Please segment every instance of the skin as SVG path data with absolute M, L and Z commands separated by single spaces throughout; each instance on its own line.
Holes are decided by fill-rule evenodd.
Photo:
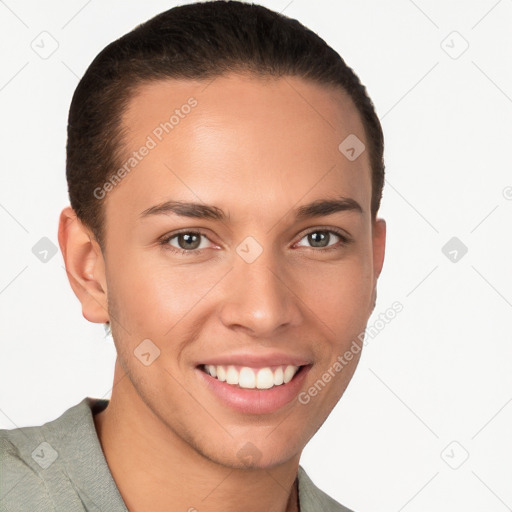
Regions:
M 290 77 L 276 79 L 230 74 L 208 82 L 167 80 L 141 86 L 123 117 L 127 128 L 126 155 L 140 147 L 155 128 L 193 95 L 199 104 L 103 199 L 106 210 L 105 254 L 69 206 L 60 213 L 59 240 L 70 282 L 89 322 L 110 322 L 118 354 L 110 405 L 94 419 L 104 454 L 126 505 L 133 511 L 154 510 L 267 511 L 280 512 L 296 510 L 296 476 L 301 452 L 344 393 L 359 360 L 360 352 L 305 406 L 295 399 L 276 412 L 262 415 L 243 414 L 224 405 L 201 383 L 196 366 L 203 359 L 242 350 L 258 354 L 276 350 L 305 357 L 312 365 L 301 391 L 308 390 L 364 330 L 375 303 L 376 284 L 384 260 L 385 222 L 371 217 L 371 174 L 367 150 L 352 163 L 337 148 L 350 133 L 365 141 L 364 129 L 354 104 L 344 92 Z M 170 214 L 139 218 L 142 211 L 170 199 L 204 203 L 222 208 L 230 217 L 225 221 L 189 218 Z M 318 199 L 331 199 L 341 196 L 355 200 L 363 211 L 351 210 L 297 221 L 293 209 Z M 185 228 L 202 232 L 201 253 L 181 255 L 165 248 L 158 239 Z M 146 367 L 134 355 L 135 347 L 148 338 L 160 349 L 160 356 Z M 249 265 L 235 250 L 248 235 L 255 238 L 264 251 Z M 329 229 L 341 229 L 352 241 L 344 245 L 334 232 L 323 245 L 316 245 L 306 234 Z M 252 464 L 242 460 L 237 453 L 250 441 L 259 452 Z M 166 246 L 188 248 L 183 239 L 174 238 Z

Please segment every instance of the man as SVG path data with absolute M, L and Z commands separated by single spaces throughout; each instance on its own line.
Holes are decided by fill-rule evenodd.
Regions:
M 348 511 L 317 488 L 299 464 L 301 453 L 343 394 L 355 370 L 361 351 L 361 335 L 376 302 L 376 284 L 384 259 L 385 223 L 377 217 L 384 176 L 382 131 L 371 102 L 355 74 L 323 40 L 297 22 L 257 5 L 218 1 L 181 6 L 162 13 L 106 47 L 91 64 L 74 93 L 68 122 L 67 175 L 71 205 L 60 213 L 59 240 L 69 279 L 87 321 L 109 324 L 118 354 L 111 400 L 87 398 L 44 426 L 2 431 L 2 510 L 210 511 Z

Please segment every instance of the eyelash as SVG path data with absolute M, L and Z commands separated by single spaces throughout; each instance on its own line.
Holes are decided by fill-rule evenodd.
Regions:
M 184 249 L 179 249 L 168 244 L 171 240 L 182 234 L 195 234 L 207 237 L 207 235 L 201 231 L 185 230 L 166 236 L 159 241 L 160 245 L 174 253 L 190 256 L 193 255 L 199 255 L 206 249 L 192 249 L 188 250 Z M 322 252 L 326 252 L 334 250 L 338 250 L 345 246 L 349 245 L 352 241 L 345 233 L 340 230 L 330 228 L 328 229 L 316 228 L 309 231 L 304 234 L 299 241 L 311 234 L 319 232 L 334 234 L 340 238 L 341 243 L 323 248 L 318 248 L 310 247 L 310 249 L 316 250 Z

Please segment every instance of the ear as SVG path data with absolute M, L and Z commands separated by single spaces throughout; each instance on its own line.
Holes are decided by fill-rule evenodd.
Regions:
M 372 297 L 372 312 L 376 304 L 377 288 L 377 281 L 382 269 L 384 261 L 386 240 L 386 224 L 384 219 L 374 219 L 372 230 L 373 252 L 373 263 L 374 277 Z
M 58 241 L 64 259 L 67 275 L 72 288 L 82 305 L 82 315 L 91 322 L 100 323 L 105 323 L 109 321 L 105 267 L 103 256 L 101 249 L 90 230 L 79 220 L 71 206 L 63 209 L 59 218 Z

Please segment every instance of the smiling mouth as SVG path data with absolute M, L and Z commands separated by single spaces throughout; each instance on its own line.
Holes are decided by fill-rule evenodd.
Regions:
M 223 365 L 203 365 L 199 365 L 199 369 L 214 378 L 238 388 L 264 390 L 270 389 L 287 384 L 301 372 L 305 366 L 284 365 L 255 368 L 245 366 Z

